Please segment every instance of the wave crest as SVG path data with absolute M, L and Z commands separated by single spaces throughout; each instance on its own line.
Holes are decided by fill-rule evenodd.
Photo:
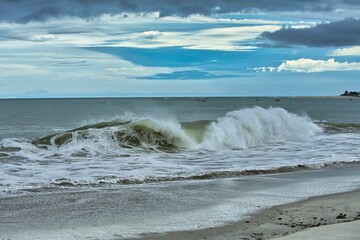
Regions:
M 287 112 L 287 111 L 281 108 L 272 108 L 266 109 L 259 107 L 248 108 L 230 112 L 210 125 L 207 131 L 206 131 L 202 147 L 207 149 L 214 150 L 226 149 L 243 148 L 259 145 L 271 142 L 284 140 L 291 141 L 295 141 L 308 138 L 322 132 L 322 129 L 308 118 Z
M 82 157 L 98 155 L 117 155 L 137 151 L 151 151 L 174 152 L 186 149 L 224 150 L 244 148 L 282 141 L 296 141 L 306 139 L 322 132 L 322 128 L 315 124 L 308 118 L 291 113 L 281 108 L 272 108 L 266 109 L 259 107 L 255 107 L 229 112 L 224 116 L 214 121 L 210 120 L 204 120 L 193 122 L 179 123 L 175 121 L 156 119 L 122 119 L 109 122 L 104 122 L 88 125 L 61 133 L 33 140 L 30 144 L 40 150 L 51 152 L 52 156 L 69 156 Z M 11 147 L 2 145 L 2 148 Z M 41 156 L 50 155 L 42 153 Z M 29 142 L 25 147 L 29 148 Z

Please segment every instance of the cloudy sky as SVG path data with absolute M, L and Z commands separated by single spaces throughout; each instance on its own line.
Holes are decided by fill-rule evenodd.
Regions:
M 360 91 L 360 1 L 356 0 L 203 0 L 199 1 L 183 0 L 0 0 L 0 98 L 63 97 L 103 97 L 156 96 L 281 96 L 338 95 L 346 90 Z

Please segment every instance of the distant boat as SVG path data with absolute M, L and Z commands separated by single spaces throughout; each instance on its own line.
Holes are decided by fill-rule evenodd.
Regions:
M 199 98 L 197 99 L 196 100 L 196 101 L 201 102 L 207 102 L 207 99 L 205 98 Z
M 104 100 L 99 100 L 98 103 L 101 104 L 105 104 L 107 102 Z
M 275 101 L 278 102 L 280 101 L 280 98 L 275 98 Z

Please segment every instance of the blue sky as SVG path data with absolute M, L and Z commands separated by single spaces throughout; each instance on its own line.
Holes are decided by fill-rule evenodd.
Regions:
M 144 1 L 136 0 L 104 0 L 61 0 L 55 1 L 33 0 L 0 0 L 0 98 L 67 97 L 135 97 L 162 96 L 315 96 L 338 95 L 346 90 L 360 90 L 360 2 L 351 0 L 286 1 L 282 0 L 252 1 L 206 0 L 197 2 L 181 0 L 177 1 L 153 0 Z

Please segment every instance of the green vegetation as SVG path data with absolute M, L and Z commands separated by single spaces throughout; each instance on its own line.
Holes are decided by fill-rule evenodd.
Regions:
M 359 97 L 360 96 L 360 92 L 352 91 L 351 92 L 345 91 L 344 93 L 339 96 L 348 96 Z

